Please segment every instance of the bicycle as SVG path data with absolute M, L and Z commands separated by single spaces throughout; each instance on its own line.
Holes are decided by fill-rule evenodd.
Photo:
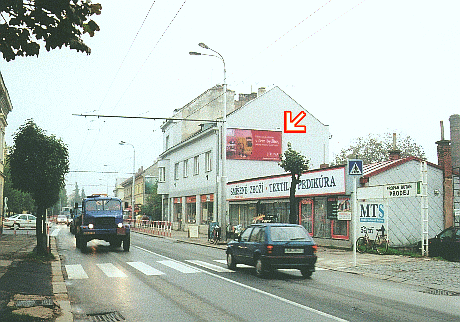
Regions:
M 211 236 L 212 234 L 211 243 L 213 244 L 217 244 L 221 239 L 221 227 L 219 226 L 215 226 L 212 231 Z
M 380 229 L 376 229 L 376 231 L 382 233 L 376 235 L 376 240 L 371 240 L 368 234 L 368 229 L 362 229 L 365 235 L 358 238 L 356 242 L 356 248 L 359 253 L 363 253 L 368 252 L 371 250 L 375 250 L 379 255 L 386 254 L 388 251 L 389 243 L 389 239 L 385 233 L 385 229 L 382 224 L 382 226 Z

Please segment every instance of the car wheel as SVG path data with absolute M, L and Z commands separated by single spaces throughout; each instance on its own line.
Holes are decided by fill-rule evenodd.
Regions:
M 265 277 L 267 273 L 264 261 L 263 261 L 260 257 L 256 259 L 255 268 L 255 270 L 256 276 L 261 277 Z
M 236 267 L 237 263 L 236 263 L 234 255 L 232 253 L 228 253 L 227 256 L 227 267 L 232 270 L 236 270 Z
M 300 269 L 300 271 L 303 277 L 306 278 L 310 278 L 312 275 L 313 273 L 314 272 L 308 269 Z

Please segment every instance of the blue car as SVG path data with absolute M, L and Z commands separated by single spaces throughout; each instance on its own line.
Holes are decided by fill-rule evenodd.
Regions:
M 228 243 L 226 252 L 227 256 L 227 265 L 229 269 L 235 270 L 238 264 L 244 264 L 254 266 L 256 275 L 260 277 L 264 276 L 275 269 L 299 269 L 302 275 L 307 278 L 311 276 L 315 269 L 317 246 L 309 234 L 303 226 L 294 224 L 272 223 L 252 224 L 235 240 Z

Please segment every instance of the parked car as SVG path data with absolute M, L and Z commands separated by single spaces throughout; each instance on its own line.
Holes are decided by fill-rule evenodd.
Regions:
M 315 269 L 317 246 L 309 234 L 303 226 L 294 224 L 272 223 L 251 224 L 236 240 L 228 242 L 226 253 L 227 255 L 227 265 L 229 269 L 235 270 L 239 263 L 254 266 L 256 275 L 261 277 L 273 270 L 285 268 L 290 269 L 299 269 L 302 275 L 307 278 L 311 276 Z
M 63 223 L 61 224 L 67 224 L 67 216 L 65 215 L 58 215 L 56 221 L 57 224 Z
M 5 217 L 4 220 L 3 225 L 4 227 L 8 227 L 12 229 L 15 228 L 35 228 L 36 226 L 36 218 L 34 215 L 28 214 L 18 214 L 9 217 Z
M 450 227 L 444 230 L 433 238 L 429 239 L 428 244 L 428 252 L 429 256 L 434 257 L 438 256 L 444 258 L 448 260 L 460 260 L 460 226 L 456 226 L 454 227 Z M 419 242 L 417 247 L 421 248 L 421 242 Z

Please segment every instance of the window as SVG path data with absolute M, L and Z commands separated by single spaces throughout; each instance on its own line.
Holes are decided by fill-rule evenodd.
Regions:
M 183 163 L 183 176 L 184 178 L 188 177 L 188 160 L 184 160 Z
M 249 241 L 249 237 L 251 233 L 251 232 L 253 229 L 252 227 L 248 227 L 242 234 L 241 237 L 241 241 L 245 241 L 245 242 Z
M 211 151 L 209 151 L 205 153 L 205 164 L 206 172 L 210 172 L 212 170 L 212 166 Z
M 176 163 L 174 167 L 174 179 L 177 180 L 179 179 L 179 163 Z
M 159 182 L 163 182 L 167 181 L 165 179 L 165 167 L 159 167 Z
M 168 150 L 169 148 L 169 135 L 167 135 L 165 139 L 165 150 Z
M 195 156 L 194 159 L 194 175 L 198 175 L 199 173 L 199 156 Z

